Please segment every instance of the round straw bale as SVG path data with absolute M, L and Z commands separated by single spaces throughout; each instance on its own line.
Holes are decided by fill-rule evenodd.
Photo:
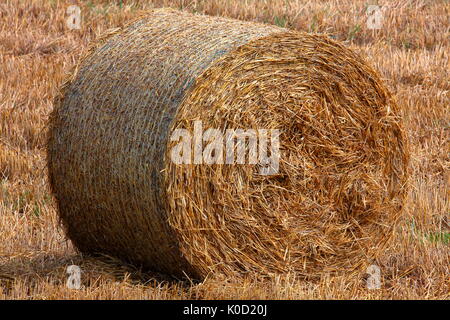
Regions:
M 371 262 L 386 245 L 403 206 L 407 176 L 408 153 L 398 107 L 378 76 L 356 53 L 323 35 L 301 33 L 266 25 L 185 13 L 167 9 L 159 9 L 150 12 L 124 27 L 108 34 L 93 44 L 61 91 L 50 119 L 48 150 L 49 180 L 57 201 L 60 217 L 68 236 L 81 252 L 108 254 L 151 269 L 175 275 L 201 279 L 211 273 L 230 275 L 256 274 L 263 276 L 285 273 L 308 276 L 356 270 Z M 204 130 L 215 127 L 224 133 L 229 129 L 279 130 L 279 169 L 271 174 L 261 174 L 262 163 L 226 164 L 181 164 L 174 162 L 171 153 L 178 142 L 171 138 L 177 128 L 193 132 L 199 120 Z

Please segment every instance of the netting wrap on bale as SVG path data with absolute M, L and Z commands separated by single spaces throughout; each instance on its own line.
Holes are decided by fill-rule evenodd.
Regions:
M 77 67 L 75 73 L 63 87 L 50 120 L 48 160 L 50 182 L 67 235 L 81 252 L 109 254 L 145 267 L 179 276 L 202 278 L 211 273 L 234 275 L 253 273 L 263 276 L 290 272 L 310 276 L 328 272 L 357 270 L 377 256 L 391 234 L 402 208 L 405 192 L 407 152 L 397 106 L 375 72 L 355 53 L 325 36 L 301 33 L 266 25 L 160 9 L 155 10 L 95 43 Z M 215 127 L 224 134 L 227 129 L 252 129 L 279 130 L 279 169 L 268 176 L 260 174 L 261 163 L 233 164 L 176 164 L 170 154 L 177 142 L 170 138 L 177 128 L 193 132 L 200 120 L 204 130 Z

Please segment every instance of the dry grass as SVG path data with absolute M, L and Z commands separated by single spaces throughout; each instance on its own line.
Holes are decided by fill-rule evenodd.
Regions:
M 388 298 L 399 299 L 449 299 L 449 213 L 450 209 L 449 108 L 449 23 L 450 6 L 447 1 L 389 1 L 382 30 L 374 31 L 365 29 L 365 1 L 227 1 L 223 0 L 203 1 L 94 1 L 81 3 L 84 21 L 82 31 L 69 31 L 65 25 L 65 12 L 68 2 L 39 0 L 7 1 L 0 2 L 0 298 L 141 299 L 224 299 L 228 298 L 295 299 L 327 298 L 368 299 Z M 54 204 L 47 185 L 44 159 L 45 126 L 58 86 L 90 40 L 106 29 L 123 25 L 143 7 L 169 5 L 187 10 L 271 23 L 307 31 L 328 33 L 363 54 L 384 77 L 399 103 L 411 144 L 411 190 L 408 196 L 405 213 L 395 233 L 395 244 L 376 261 L 382 271 L 382 290 L 366 290 L 363 274 L 356 276 L 323 277 L 316 281 L 304 282 L 287 277 L 275 277 L 267 282 L 250 278 L 243 280 L 207 280 L 197 284 L 172 281 L 156 274 L 145 274 L 106 258 L 100 259 L 82 258 L 65 239 L 58 224 Z M 65 287 L 65 268 L 74 262 L 84 269 L 82 290 L 70 290 Z

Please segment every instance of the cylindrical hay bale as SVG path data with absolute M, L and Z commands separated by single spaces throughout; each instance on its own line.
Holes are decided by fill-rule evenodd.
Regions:
M 108 254 L 151 269 L 176 275 L 202 278 L 211 273 L 234 275 L 253 273 L 263 276 L 285 273 L 310 276 L 339 271 L 350 272 L 370 263 L 382 249 L 393 230 L 404 201 L 408 154 L 397 106 L 376 73 L 355 53 L 325 36 L 305 34 L 271 26 L 162 9 L 153 11 L 103 38 L 93 45 L 63 89 L 50 119 L 48 150 L 49 179 L 67 235 L 81 252 Z M 257 131 L 259 158 L 266 147 L 261 138 L 267 135 L 267 155 L 280 162 L 269 162 L 272 171 L 264 171 L 267 163 L 251 160 L 254 145 L 247 140 L 238 140 L 226 134 L 233 129 Z M 244 159 L 229 158 L 228 151 L 248 151 Z M 191 134 L 192 149 L 178 148 L 191 138 L 179 132 Z M 182 162 L 173 156 L 181 149 Z

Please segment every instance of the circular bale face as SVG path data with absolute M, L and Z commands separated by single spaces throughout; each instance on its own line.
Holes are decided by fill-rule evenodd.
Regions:
M 286 273 L 309 277 L 326 273 L 355 271 L 372 260 L 383 249 L 401 212 L 405 194 L 408 154 L 400 121 L 398 108 L 374 71 L 352 51 L 323 36 L 300 33 L 265 25 L 189 14 L 172 10 L 163 9 L 154 11 L 119 30 L 104 37 L 94 44 L 64 87 L 50 119 L 48 150 L 49 180 L 68 236 L 81 252 L 109 254 L 144 267 L 178 276 L 187 276 L 200 279 L 210 274 L 240 275 L 251 273 L 263 276 Z M 233 134 L 244 132 L 244 139 Z
M 219 128 L 223 134 L 224 146 L 222 163 L 187 165 L 166 161 L 166 192 L 169 203 L 169 223 L 176 229 L 182 253 L 203 275 L 219 270 L 223 273 L 261 273 L 269 275 L 288 272 L 309 277 L 326 273 L 354 271 L 368 263 L 382 250 L 392 231 L 404 200 L 407 156 L 397 106 L 372 69 L 350 50 L 323 36 L 286 32 L 267 36 L 240 47 L 218 61 L 200 76 L 180 107 L 172 130 L 183 128 L 193 133 L 195 121 L 201 121 L 203 128 Z M 279 168 L 271 175 L 261 175 L 261 164 L 226 164 L 228 128 L 279 130 Z M 239 150 L 237 137 L 234 141 L 235 163 Z M 250 156 L 251 144 L 246 140 L 246 156 Z M 176 141 L 169 144 L 168 152 L 178 145 Z M 203 148 L 204 163 L 210 150 Z M 212 140 L 204 138 L 203 146 Z

